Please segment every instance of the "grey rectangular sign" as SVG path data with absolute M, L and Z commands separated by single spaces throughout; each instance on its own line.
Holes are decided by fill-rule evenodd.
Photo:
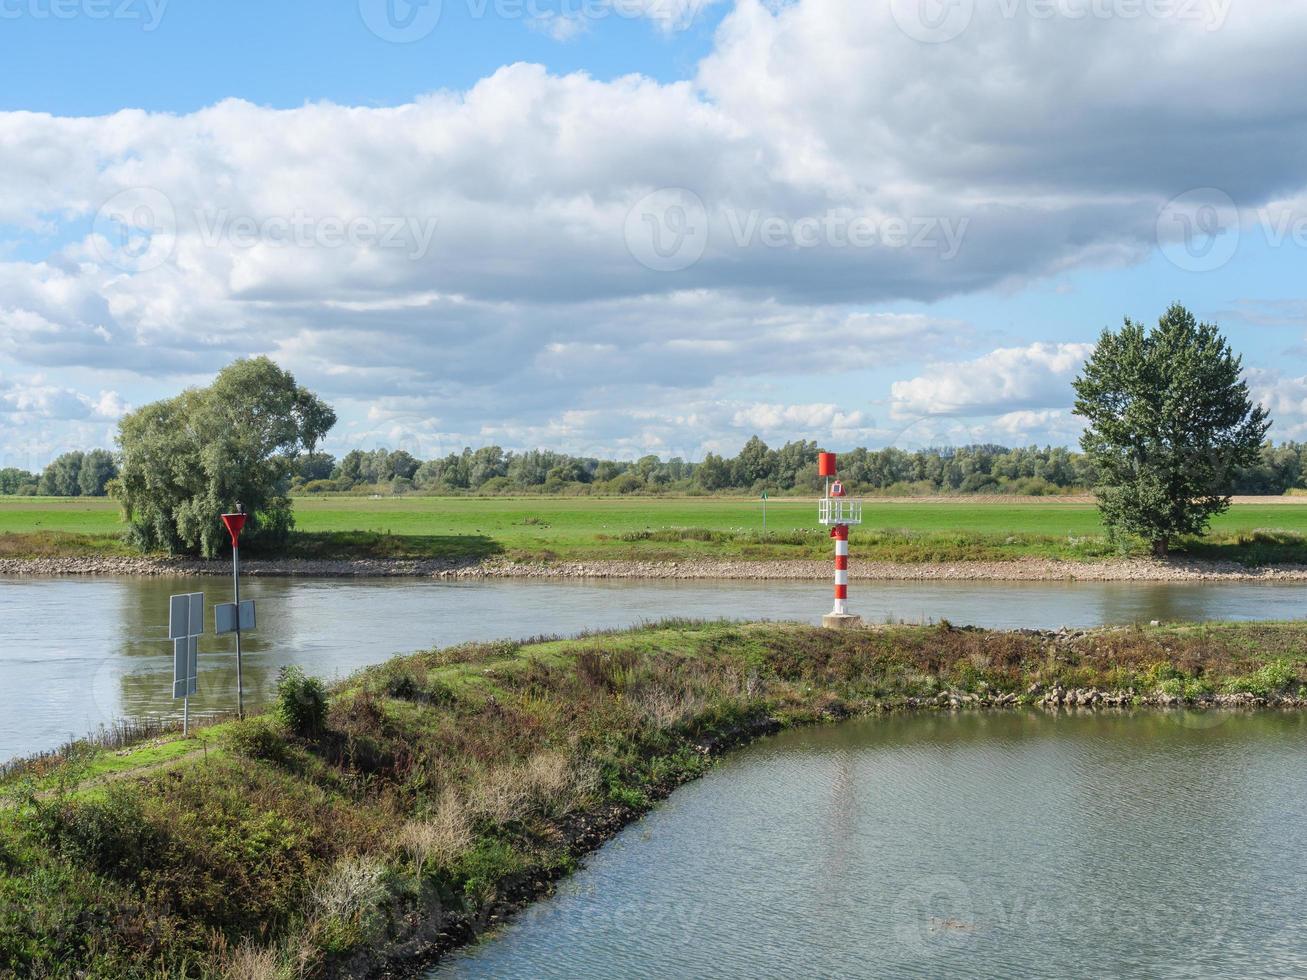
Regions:
M 237 617 L 238 613 L 236 604 L 228 602 L 215 605 L 215 634 L 221 635 L 237 632 Z M 256 626 L 255 600 L 243 600 L 239 607 L 239 628 L 241 632 L 254 631 Z
M 174 670 L 173 697 L 178 699 L 188 697 L 195 694 L 197 689 L 198 659 L 198 637 L 193 636 L 174 639 Z
M 203 593 L 191 593 L 171 596 L 169 608 L 169 639 L 174 640 L 202 634 L 204 629 L 204 602 L 205 598 Z
M 190 595 L 184 594 L 170 596 L 169 625 L 169 639 L 176 640 L 190 636 L 189 623 Z

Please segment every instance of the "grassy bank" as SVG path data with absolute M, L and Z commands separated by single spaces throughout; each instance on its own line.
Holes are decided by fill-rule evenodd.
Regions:
M 23 976 L 309 976 L 354 974 L 387 959 L 411 963 L 477 935 L 501 913 L 543 892 L 584 854 L 676 785 L 702 772 L 716 750 L 773 728 L 900 707 L 945 707 L 956 702 L 1017 705 L 1062 697 L 1062 688 L 1094 689 L 1105 700 L 1205 698 L 1220 692 L 1246 692 L 1247 698 L 1299 695 L 1307 676 L 1307 625 L 1246 625 L 1117 630 L 1062 636 L 903 627 L 836 633 L 798 625 L 665 623 L 638 630 L 576 639 L 469 645 L 392 660 L 340 683 L 323 703 L 311 682 L 288 682 L 280 714 L 214 726 L 193 739 L 167 738 L 121 752 L 72 752 L 66 760 L 45 760 L 4 781 L 8 804 L 0 814 L 0 970 Z
M 521 560 L 594 560 L 799 559 L 828 557 L 830 543 L 815 522 L 815 503 L 801 500 L 770 500 L 764 532 L 759 500 L 720 498 L 333 498 L 301 497 L 295 501 L 297 529 L 287 554 L 266 557 L 315 558 L 409 558 L 472 562 L 498 556 Z M 902 562 L 946 562 L 1040 558 L 1094 560 L 1122 553 L 1108 540 L 1093 505 L 1082 500 L 979 498 L 916 502 L 868 500 L 864 512 L 865 524 L 855 534 L 860 559 Z M 0 558 L 125 556 L 115 504 L 106 500 L 35 498 L 0 498 Z M 1179 542 L 1176 551 L 1183 556 L 1256 565 L 1307 561 L 1307 506 L 1281 503 L 1239 503 L 1216 521 L 1208 538 Z M 1142 544 L 1126 552 L 1143 555 Z

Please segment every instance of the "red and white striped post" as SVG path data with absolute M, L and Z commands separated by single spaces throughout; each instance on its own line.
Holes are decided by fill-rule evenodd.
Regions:
M 847 615 L 848 571 L 848 537 L 849 529 L 847 525 L 837 525 L 832 530 L 831 534 L 835 541 L 835 566 L 834 605 L 831 615 L 842 616 Z
M 847 498 L 836 469 L 836 457 L 834 453 L 819 453 L 819 474 L 826 479 L 826 491 L 821 503 L 819 514 L 820 523 L 831 527 L 830 536 L 835 542 L 834 606 L 831 612 L 822 618 L 823 627 L 844 628 L 860 625 L 860 617 L 849 613 L 847 605 L 848 591 L 849 526 L 861 523 L 861 502 Z

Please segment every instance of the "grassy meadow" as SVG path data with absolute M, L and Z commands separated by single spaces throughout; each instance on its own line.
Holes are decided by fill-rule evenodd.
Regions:
M 297 530 L 288 557 L 398 557 L 472 560 L 499 555 L 522 560 L 626 559 L 667 561 L 703 558 L 789 559 L 826 557 L 830 549 L 811 500 L 769 500 L 765 533 L 760 500 L 735 498 L 405 497 L 381 498 L 313 496 L 295 499 Z M 1123 553 L 1108 540 L 1092 502 L 1059 498 L 975 497 L 903 501 L 870 499 L 864 505 L 864 525 L 853 534 L 857 553 L 866 560 L 917 561 L 1011 560 L 1029 556 L 1089 560 Z M 123 554 L 117 506 L 110 500 L 78 498 L 0 498 L 0 557 Z M 1202 558 L 1225 558 L 1252 564 L 1307 560 L 1307 505 L 1290 498 L 1265 498 L 1268 502 L 1239 502 L 1214 522 L 1209 537 L 1178 543 L 1177 553 Z M 1144 553 L 1143 545 L 1127 545 L 1124 553 Z

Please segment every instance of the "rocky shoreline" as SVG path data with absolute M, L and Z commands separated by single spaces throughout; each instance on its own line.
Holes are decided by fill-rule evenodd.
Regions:
M 675 560 L 669 561 L 606 559 L 555 561 L 517 561 L 503 557 L 471 562 L 430 559 L 265 559 L 242 561 L 242 573 L 250 576 L 330 578 L 337 577 L 381 578 L 394 577 L 467 580 L 490 579 L 546 579 L 761 580 L 820 581 L 829 579 L 831 566 L 827 560 Z M 1234 563 L 1178 560 L 1122 559 L 1088 562 L 1030 558 L 1017 560 L 934 563 L 851 562 L 850 577 L 855 580 L 950 581 L 1307 581 L 1307 564 L 1246 567 Z M 181 577 L 230 575 L 229 561 L 157 557 L 47 557 L 26 559 L 0 559 L 0 577 L 65 577 L 70 576 Z

